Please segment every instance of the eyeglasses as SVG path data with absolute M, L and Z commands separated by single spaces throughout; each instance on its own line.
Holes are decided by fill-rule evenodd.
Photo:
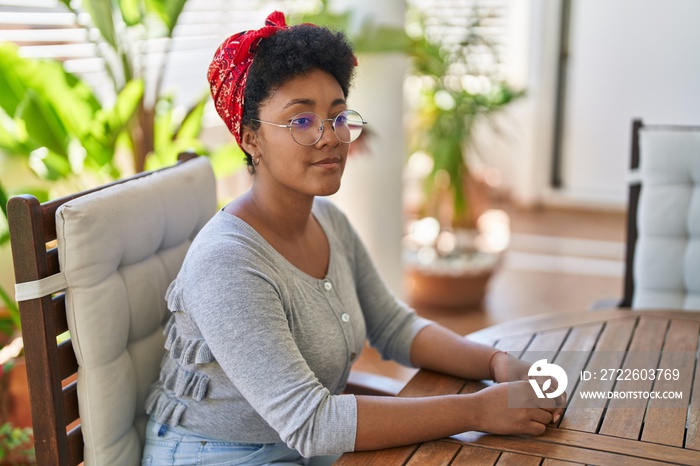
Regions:
M 338 138 L 343 143 L 349 143 L 357 139 L 363 131 L 363 125 L 368 123 L 363 120 L 360 114 L 352 110 L 346 110 L 341 112 L 333 118 L 324 119 L 312 112 L 304 112 L 297 114 L 291 118 L 290 123 L 286 125 L 255 119 L 252 121 L 255 121 L 283 128 L 289 128 L 291 135 L 295 142 L 303 146 L 311 146 L 317 143 L 321 138 L 323 134 L 326 121 L 330 121 L 332 129 Z

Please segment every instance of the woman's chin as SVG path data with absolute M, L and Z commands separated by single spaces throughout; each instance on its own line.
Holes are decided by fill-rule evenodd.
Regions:
M 330 196 L 338 192 L 340 188 L 340 184 L 338 183 L 337 185 L 324 187 L 321 189 L 319 189 L 316 195 L 319 196 Z

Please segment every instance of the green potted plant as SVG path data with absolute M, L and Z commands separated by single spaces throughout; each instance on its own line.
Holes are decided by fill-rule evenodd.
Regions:
M 469 153 L 474 147 L 476 128 L 523 94 L 501 79 L 492 65 L 498 61 L 494 47 L 479 31 L 488 14 L 475 7 L 466 19 L 462 37 L 455 43 L 441 43 L 428 32 L 424 13 L 414 5 L 409 7 L 407 27 L 415 42 L 412 52 L 412 63 L 407 87 L 414 95 L 408 96 L 411 110 L 409 147 L 412 152 L 406 172 L 421 179 L 422 191 L 405 241 L 409 299 L 416 305 L 465 308 L 479 303 L 484 296 L 486 285 L 501 256 L 497 251 L 485 251 L 480 245 L 484 237 L 478 226 L 483 207 L 478 204 L 478 197 L 484 195 L 470 170 Z

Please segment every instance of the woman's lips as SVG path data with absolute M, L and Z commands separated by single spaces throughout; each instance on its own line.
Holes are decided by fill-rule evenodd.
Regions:
M 330 157 L 332 158 L 327 158 L 314 163 L 313 165 L 314 165 L 325 168 L 329 168 L 334 167 L 340 164 L 341 160 L 339 157 Z

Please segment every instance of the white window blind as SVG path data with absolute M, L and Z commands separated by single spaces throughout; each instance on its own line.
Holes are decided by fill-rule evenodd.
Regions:
M 507 64 L 505 60 L 508 42 L 510 5 L 512 0 L 410 0 L 410 3 L 423 13 L 425 20 L 425 32 L 428 39 L 433 42 L 442 44 L 447 48 L 457 49 L 463 41 L 468 40 L 470 31 L 482 39 L 481 43 L 469 46 L 469 58 L 468 69 L 459 66 L 451 71 L 456 75 L 473 74 L 478 76 L 484 74 L 497 79 L 505 78 Z

